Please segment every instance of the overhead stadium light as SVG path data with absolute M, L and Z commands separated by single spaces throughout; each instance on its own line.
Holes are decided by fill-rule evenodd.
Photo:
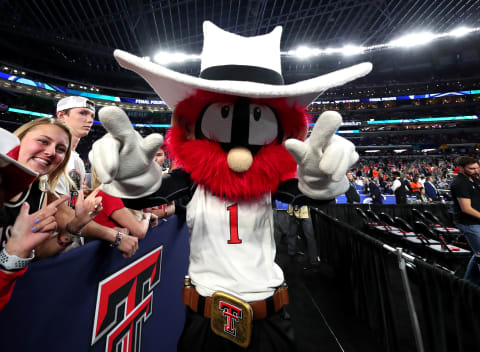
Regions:
M 422 32 L 414 33 L 395 39 L 388 43 L 383 43 L 365 47 L 360 46 L 348 45 L 338 48 L 329 47 L 324 49 L 314 48 L 310 48 L 302 45 L 295 50 L 291 50 L 281 53 L 285 56 L 294 56 L 302 59 L 313 56 L 323 55 L 338 54 L 340 53 L 347 56 L 350 55 L 359 55 L 364 53 L 392 48 L 406 48 L 425 45 L 435 40 L 451 37 L 461 37 L 473 33 L 480 32 L 480 27 L 471 28 L 467 27 L 460 27 L 448 32 L 435 34 L 426 31 Z
M 458 37 L 462 37 L 474 31 L 474 29 L 466 27 L 459 27 L 449 32 L 450 37 L 451 36 Z
M 305 46 L 301 46 L 295 50 L 295 56 L 299 57 L 297 58 L 305 59 L 311 57 L 312 55 L 311 49 Z
M 339 48 L 328 48 L 324 50 L 324 53 L 327 54 L 332 54 L 336 53 L 341 52 L 341 49 Z
M 431 33 L 427 32 L 420 33 L 407 35 L 398 39 L 391 41 L 389 44 L 390 47 L 410 47 L 424 45 L 429 43 L 438 37 L 440 35 L 435 35 Z
M 412 33 L 394 40 L 388 43 L 381 43 L 365 47 L 348 44 L 336 48 L 328 47 L 324 49 L 305 46 L 300 46 L 293 50 L 282 51 L 280 55 L 294 57 L 301 59 L 307 59 L 313 57 L 322 55 L 341 54 L 346 56 L 359 55 L 370 52 L 393 48 L 407 48 L 425 45 L 435 40 L 451 37 L 459 38 L 469 34 L 480 32 L 480 27 L 471 28 L 462 26 L 448 32 L 436 34 L 424 31 L 425 32 Z M 150 61 L 154 61 L 160 64 L 167 65 L 173 63 L 178 63 L 188 61 L 198 61 L 201 55 L 193 55 L 184 53 L 168 52 L 161 51 L 154 55 L 152 59 L 148 56 L 141 57 L 145 60 Z
M 167 65 L 171 63 L 178 63 L 188 61 L 200 60 L 200 56 L 198 55 L 191 55 L 183 53 L 158 52 L 154 57 L 154 61 L 155 61 L 160 64 Z
M 351 45 L 347 45 L 343 47 L 342 51 L 343 55 L 347 56 L 351 56 L 355 55 L 362 54 L 364 53 L 365 49 L 364 47 Z
M 322 54 L 322 50 L 305 46 L 301 46 L 297 48 L 298 49 L 287 51 L 287 55 L 291 56 L 295 56 L 301 59 L 307 59 L 313 56 L 317 56 L 321 54 Z

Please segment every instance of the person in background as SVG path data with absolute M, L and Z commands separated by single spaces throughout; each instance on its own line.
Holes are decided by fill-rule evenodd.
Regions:
M 175 214 L 175 202 L 171 200 L 171 202 L 157 206 L 149 208 L 143 209 L 144 212 L 150 212 L 156 215 L 160 219 L 162 219 Z M 165 157 L 165 153 L 163 147 L 159 148 L 154 157 L 155 162 L 162 167 L 163 173 L 164 175 L 168 173 L 168 169 L 164 169 Z
M 356 187 L 355 181 L 353 175 L 351 171 L 350 171 L 346 173 L 349 184 L 349 189 L 345 192 L 346 200 L 347 198 L 347 203 L 353 204 L 354 203 L 360 203 L 360 196 L 358 191 Z
M 161 146 L 157 151 L 154 157 L 155 162 L 161 166 L 164 173 L 168 173 L 168 168 L 165 168 L 164 166 L 166 157 L 164 149 Z
M 407 189 L 405 185 L 400 176 L 400 172 L 394 170 L 393 174 L 394 180 L 391 188 L 393 192 L 395 195 L 396 200 L 396 204 L 407 204 Z
M 377 183 L 379 179 L 371 179 L 368 184 L 368 188 L 370 196 L 372 199 L 372 204 L 383 204 L 383 197 L 380 191 L 380 189 Z
M 57 106 L 57 119 L 63 121 L 69 127 L 72 132 L 72 156 L 68 159 L 67 172 L 67 176 L 61 177 L 55 190 L 58 194 L 70 196 L 69 205 L 62 204 L 57 213 L 57 221 L 61 230 L 62 244 L 69 249 L 83 244 L 83 237 L 105 240 L 122 252 L 124 257 L 128 258 L 134 255 L 138 248 L 138 239 L 133 236 L 129 236 L 127 228 L 110 228 L 91 221 L 86 224 L 69 223 L 75 212 L 77 199 L 80 191 L 82 191 L 86 173 L 84 164 L 77 152 L 75 151 L 81 139 L 88 135 L 93 124 L 95 113 L 95 106 L 92 100 L 80 96 L 69 96 L 58 101 Z
M 304 238 L 306 242 L 306 247 L 308 255 L 308 264 L 313 267 L 318 265 L 320 263 L 320 259 L 318 255 L 318 248 L 310 213 L 308 206 L 294 206 L 289 204 L 287 212 L 290 216 L 289 227 L 287 235 L 287 242 L 288 254 L 292 257 L 299 253 L 297 245 L 298 230 L 299 224 L 302 228 Z
M 434 184 L 433 179 L 431 176 L 428 176 L 424 184 L 425 191 L 428 197 L 433 201 L 438 201 L 440 198 L 437 189 Z
M 439 189 L 445 189 L 445 187 L 449 188 L 449 184 L 446 182 L 446 178 L 442 176 L 440 181 L 439 181 L 437 186 L 438 186 Z
M 427 204 L 432 202 L 432 200 L 426 193 L 426 191 L 424 187 L 421 187 L 419 190 L 418 194 L 416 194 L 417 200 L 422 204 Z
M 388 180 L 385 181 L 384 186 L 383 194 L 385 194 L 392 195 L 393 193 L 392 187 L 392 183 L 389 178 Z
M 413 178 L 412 182 L 410 184 L 411 191 L 413 195 L 417 195 L 418 192 L 419 194 L 420 188 L 422 188 L 423 187 L 420 181 L 419 180 L 419 176 L 417 175 L 416 174 Z
M 480 250 L 480 190 L 479 171 L 480 167 L 478 161 L 472 157 L 464 156 L 456 158 L 456 164 L 459 168 L 458 173 L 450 186 L 453 203 L 454 222 L 457 228 L 463 232 L 468 243 L 473 252 L 473 255 L 468 264 L 464 278 L 475 283 L 480 285 L 480 272 L 476 264 L 476 259 Z
M 423 188 L 424 186 L 424 182 L 425 184 L 426 179 L 424 174 L 420 174 L 419 177 L 418 181 L 422 186 Z
M 355 180 L 355 184 L 361 187 L 362 188 L 366 187 L 365 186 L 362 176 L 357 176 L 357 179 Z

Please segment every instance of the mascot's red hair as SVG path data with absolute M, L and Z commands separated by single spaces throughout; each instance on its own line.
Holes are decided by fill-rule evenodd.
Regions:
M 175 110 L 174 125 L 169 131 L 167 137 L 167 147 L 175 162 L 187 171 L 195 183 L 203 185 L 215 195 L 232 200 L 254 200 L 266 193 L 275 193 L 280 182 L 296 176 L 296 164 L 292 156 L 288 153 L 283 144 L 284 140 L 290 138 L 305 139 L 309 120 L 303 108 L 288 105 L 285 99 L 255 99 L 247 100 L 237 97 L 201 91 L 178 104 Z M 233 170 L 228 161 L 229 152 L 240 147 L 244 149 L 247 156 L 251 153 L 253 161 L 240 172 Z M 237 126 L 237 131 L 232 128 L 224 127 L 225 131 L 214 131 L 219 128 L 218 124 L 209 123 L 213 129 L 202 133 L 201 125 L 207 126 L 205 119 L 239 119 L 229 126 Z M 258 121 L 269 118 L 268 113 L 272 113 L 272 119 L 259 130 L 255 129 L 255 117 L 250 119 L 250 109 L 254 115 L 257 107 Z M 260 133 L 271 138 L 257 142 L 235 135 L 239 133 L 252 134 Z M 246 114 L 241 115 L 229 110 L 242 109 L 243 105 L 248 105 Z M 220 134 L 224 134 L 231 140 L 219 141 Z M 227 117 L 222 117 L 222 108 L 224 113 Z M 232 143 L 236 138 L 238 143 Z

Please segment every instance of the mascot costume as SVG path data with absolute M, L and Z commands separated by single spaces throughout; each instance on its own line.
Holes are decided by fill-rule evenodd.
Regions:
M 200 78 L 179 73 L 119 50 L 113 54 L 120 65 L 141 75 L 173 111 L 172 126 L 166 137 L 167 149 L 179 167 L 163 178 L 161 169 L 152 159 L 163 140 L 161 135 L 153 134 L 143 138 L 133 129 L 125 113 L 117 107 L 102 108 L 99 113 L 100 119 L 109 133 L 94 144 L 89 157 L 101 180 L 105 192 L 124 199 L 127 207 L 140 209 L 165 203 L 189 195 L 186 218 L 190 236 L 190 253 L 188 275 L 184 285 L 183 302 L 188 307 L 186 323 L 178 345 L 179 351 L 233 351 L 237 350 L 262 351 L 294 351 L 292 324 L 284 306 L 288 303 L 288 294 L 282 270 L 275 262 L 272 198 L 291 204 L 312 204 L 330 201 L 347 190 L 349 186 L 345 173 L 358 158 L 353 144 L 335 134 L 341 123 L 341 116 L 335 112 L 325 112 L 318 119 L 309 138 L 305 140 L 309 120 L 304 108 L 328 88 L 338 86 L 370 73 L 371 63 L 364 63 L 295 84 L 285 85 L 281 74 L 280 40 L 282 28 L 278 27 L 268 34 L 251 37 L 244 37 L 224 31 L 210 22 L 205 22 Z

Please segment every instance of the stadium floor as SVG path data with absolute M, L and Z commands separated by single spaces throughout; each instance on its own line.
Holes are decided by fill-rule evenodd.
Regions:
M 295 257 L 288 256 L 286 244 L 277 243 L 277 261 L 284 271 L 289 288 L 290 302 L 288 310 L 291 316 L 295 331 L 295 335 L 298 352 L 378 352 L 382 351 L 373 334 L 364 323 L 354 316 L 353 312 L 349 311 L 344 303 L 345 295 L 339 286 L 334 274 L 327 265 L 320 264 L 317 268 L 306 269 L 299 256 Z

